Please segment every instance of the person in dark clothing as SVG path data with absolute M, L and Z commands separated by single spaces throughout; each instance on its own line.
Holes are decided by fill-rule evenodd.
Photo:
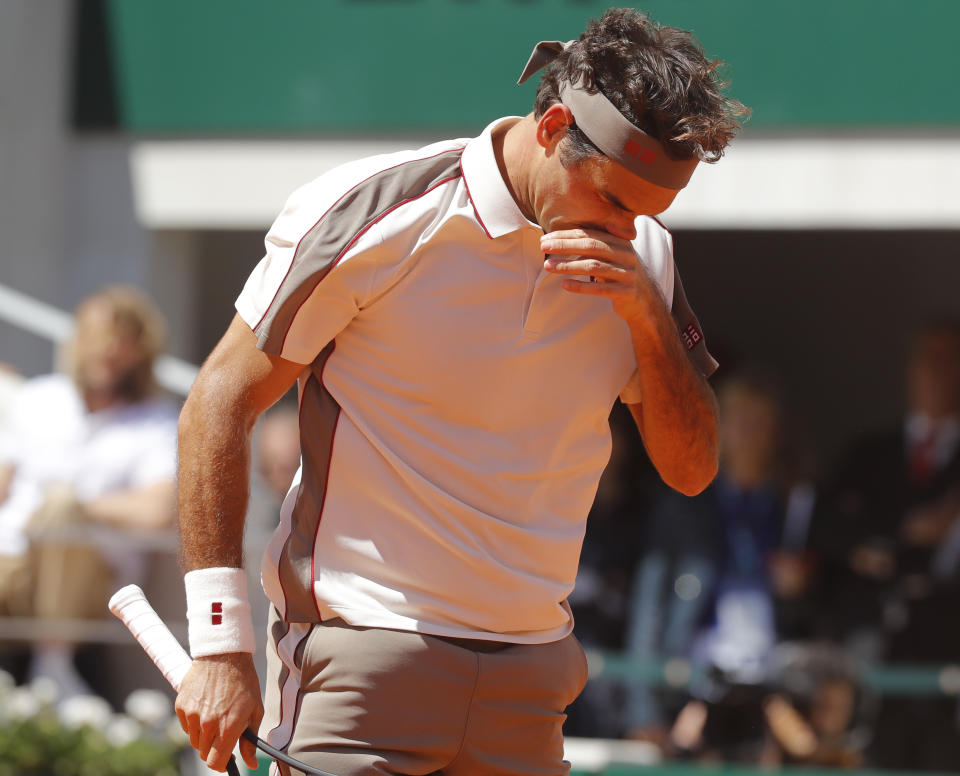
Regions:
M 823 569 L 822 608 L 825 614 L 825 634 L 859 649 L 861 656 L 896 663 L 936 663 L 956 660 L 960 650 L 960 629 L 955 614 L 960 604 L 957 567 L 960 560 L 960 324 L 943 320 L 927 324 L 915 336 L 906 367 L 907 408 L 903 421 L 895 428 L 865 437 L 855 445 L 817 507 L 813 533 Z M 878 765 L 900 768 L 960 768 L 954 740 L 957 732 L 955 702 L 949 699 L 887 697 L 881 711 L 872 756 Z

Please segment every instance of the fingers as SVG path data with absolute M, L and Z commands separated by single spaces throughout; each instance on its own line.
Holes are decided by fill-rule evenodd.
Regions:
M 209 768 L 223 772 L 239 740 L 241 755 L 248 766 L 255 770 L 257 766 L 256 750 L 253 744 L 240 737 L 246 728 L 257 731 L 264 712 L 262 704 L 258 703 L 247 713 L 228 712 L 219 716 L 211 716 L 211 710 L 188 711 L 178 705 L 176 711 L 182 727 L 189 737 L 191 745 Z
M 559 230 L 545 234 L 541 239 L 541 249 L 546 253 L 565 255 L 581 255 L 600 256 L 610 258 L 623 254 L 633 255 L 632 245 L 628 241 L 617 237 L 609 233 L 598 230 L 578 228 L 579 229 Z
M 215 739 L 214 743 L 206 757 L 201 756 L 207 767 L 213 770 L 221 772 L 225 771 L 228 763 L 235 747 L 238 736 L 231 743 L 226 739 Z
M 241 737 L 240 742 L 240 752 L 244 761 L 252 770 L 256 770 L 258 766 L 255 744 Z M 259 729 L 260 723 L 264 714 L 264 710 L 261 704 L 255 711 L 251 718 L 251 722 L 248 726 L 255 734 Z
M 191 746 L 197 751 L 199 756 L 210 768 L 220 771 L 225 770 L 227 761 L 239 737 L 240 730 L 228 747 L 227 731 L 220 732 L 220 722 L 217 718 L 203 721 L 199 713 L 188 713 L 177 707 L 177 714 L 182 727 L 189 737 Z M 225 749 L 226 757 L 222 756 Z
M 571 276 L 588 276 L 599 284 L 619 283 L 628 286 L 633 284 L 632 274 L 636 272 L 639 263 L 632 245 L 628 242 L 602 231 L 586 229 L 573 229 L 551 232 L 541 237 L 541 249 L 548 254 L 544 263 L 544 269 L 550 273 Z M 583 292 L 596 294 L 598 290 L 594 289 Z M 599 295 L 607 295 L 611 289 L 606 289 Z
M 567 275 L 590 276 L 600 280 L 611 282 L 621 281 L 628 282 L 631 271 L 625 268 L 599 259 L 586 257 L 578 257 L 567 260 L 558 257 L 549 256 L 544 263 L 545 270 L 554 274 Z
M 231 717 L 214 720 L 202 727 L 198 752 L 208 767 L 217 771 L 225 770 L 228 762 L 238 743 L 240 744 L 240 753 L 246 764 L 253 769 L 257 768 L 256 748 L 253 744 L 242 738 L 242 734 L 247 727 L 256 732 L 263 714 L 263 710 L 260 706 L 253 714 L 246 718 Z
M 209 758 L 210 752 L 215 740 L 219 740 L 219 726 L 217 720 L 212 720 L 200 726 L 199 740 L 196 748 L 201 758 L 206 762 Z
M 224 771 L 240 738 L 243 728 L 234 725 L 222 729 L 215 720 L 208 733 L 206 725 L 201 736 L 201 745 L 198 749 L 199 754 L 209 768 L 218 771 Z
M 256 752 L 256 748 L 253 743 L 242 738 L 240 740 L 240 753 L 242 758 L 246 764 L 251 770 L 255 770 L 258 768 L 258 764 Z
M 182 726 L 189 737 L 191 744 L 210 769 L 224 771 L 244 729 L 249 726 L 256 731 L 263 715 L 263 709 L 258 681 L 251 657 L 245 653 L 232 653 L 196 659 L 182 682 L 175 707 Z M 240 749 L 246 762 L 256 768 L 256 758 L 252 746 L 246 745 Z
M 599 281 L 584 280 L 572 278 L 564 278 L 562 282 L 562 288 L 567 291 L 580 294 L 613 298 L 632 296 L 632 290 L 618 283 Z
M 606 242 L 597 238 L 586 236 L 570 237 L 564 238 L 541 239 L 541 249 L 546 253 L 565 255 L 607 255 L 612 253 L 611 246 Z

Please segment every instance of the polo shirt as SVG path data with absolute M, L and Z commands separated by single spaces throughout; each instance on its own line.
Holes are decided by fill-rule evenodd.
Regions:
M 573 588 L 586 518 L 612 447 L 607 417 L 618 396 L 637 402 L 636 360 L 629 331 L 608 300 L 563 291 L 560 278 L 543 271 L 542 228 L 523 217 L 498 170 L 490 135 L 502 118 L 476 138 L 445 141 L 416 150 L 362 159 L 333 170 L 295 192 L 266 236 L 266 254 L 248 280 L 235 306 L 265 352 L 308 365 L 300 381 L 302 466 L 281 509 L 281 520 L 263 560 L 264 590 L 288 622 L 312 622 L 339 617 L 353 625 L 410 630 L 437 635 L 537 643 L 563 638 L 573 626 L 566 598 Z M 654 218 L 637 220 L 636 251 L 668 301 L 675 294 L 671 236 Z

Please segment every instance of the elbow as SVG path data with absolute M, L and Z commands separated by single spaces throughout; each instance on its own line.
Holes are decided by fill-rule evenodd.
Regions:
M 186 398 L 180 413 L 178 423 L 178 438 L 182 446 L 186 440 L 200 438 L 212 432 L 214 428 L 227 427 L 233 429 L 244 429 L 247 433 L 251 432 L 258 414 L 252 410 L 249 403 L 228 376 L 202 370 Z
M 665 483 L 673 489 L 686 496 L 692 497 L 700 494 L 710 485 L 718 474 L 719 466 L 719 460 L 717 444 L 709 444 L 697 455 L 688 455 L 672 469 L 669 476 L 663 477 Z
M 674 478 L 666 484 L 686 496 L 691 497 L 699 495 L 713 482 L 718 472 L 718 464 L 715 460 L 704 465 L 697 467 Z

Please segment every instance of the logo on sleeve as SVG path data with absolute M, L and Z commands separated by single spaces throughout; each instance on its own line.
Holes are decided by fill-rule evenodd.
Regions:
M 691 350 L 699 344 L 703 339 L 702 333 L 694 322 L 691 322 L 682 333 L 682 337 L 688 350 Z

